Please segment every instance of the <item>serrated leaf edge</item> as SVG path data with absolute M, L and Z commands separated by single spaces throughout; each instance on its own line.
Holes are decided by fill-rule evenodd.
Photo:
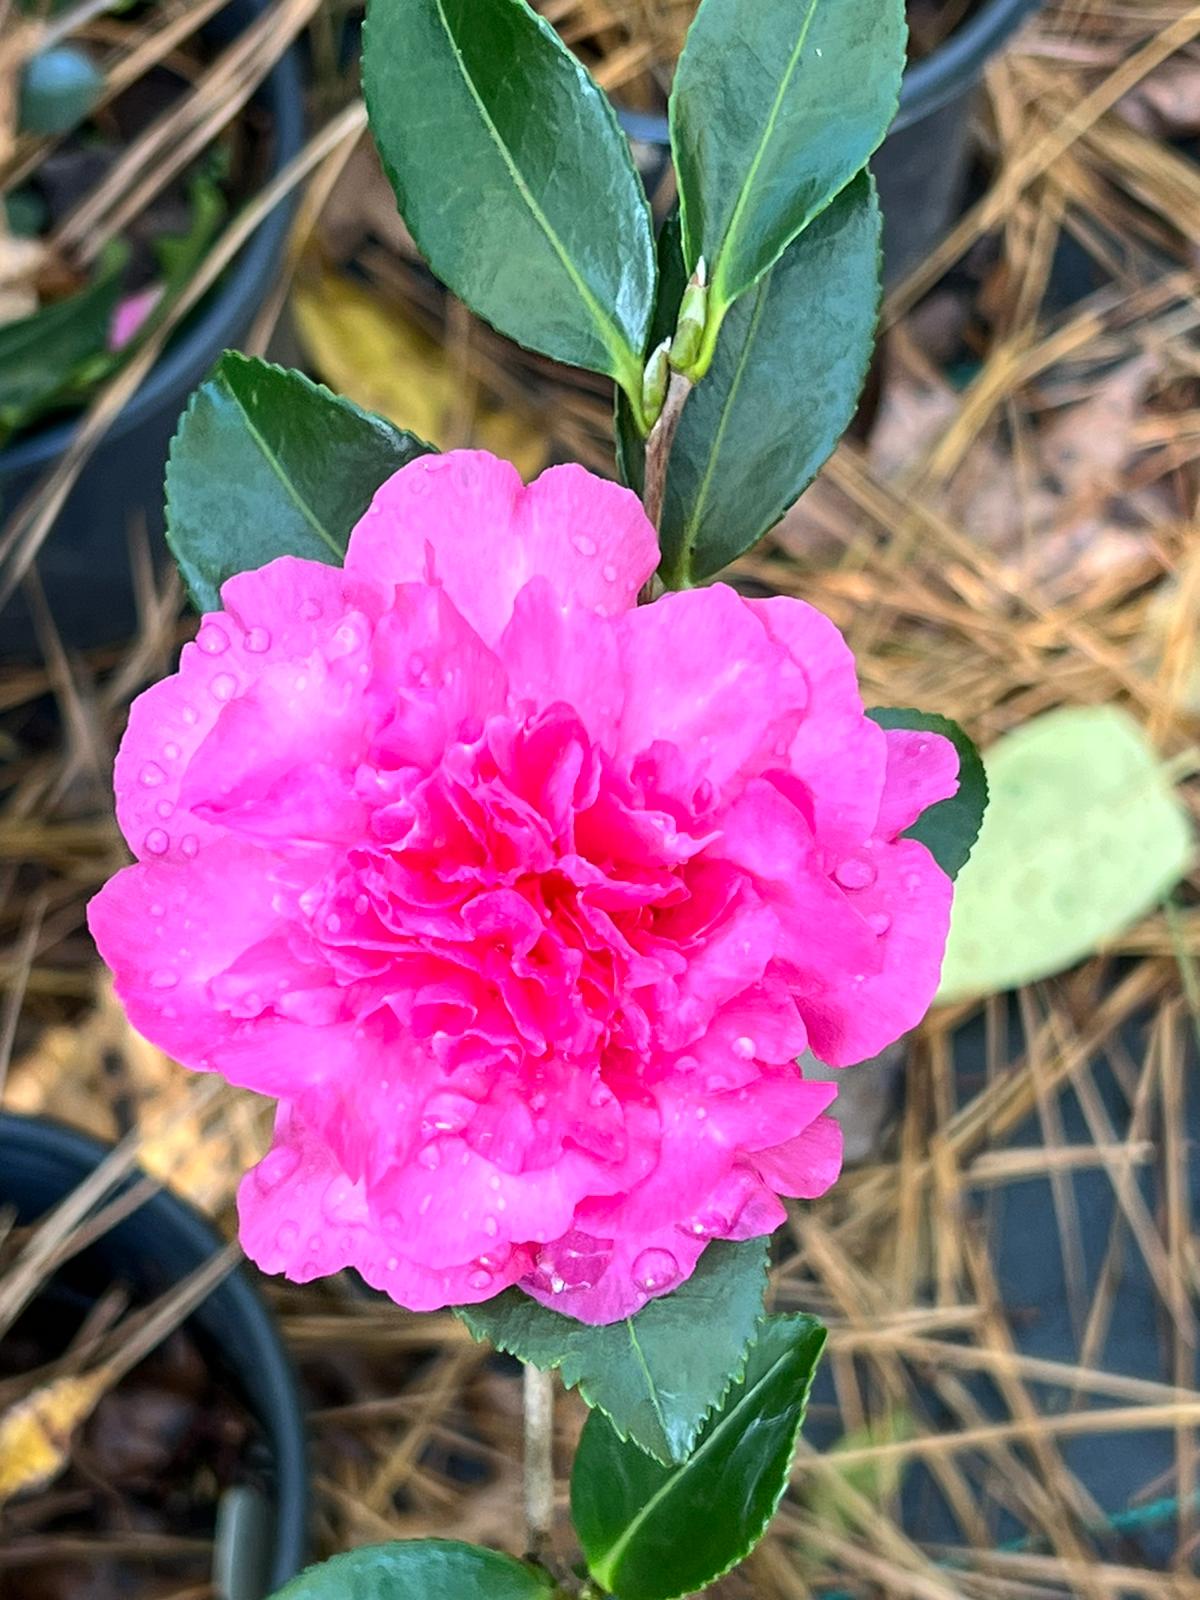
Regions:
M 662 1455 L 630 1430 L 624 1430 L 603 1403 L 589 1392 L 587 1375 L 582 1374 L 570 1382 L 560 1370 L 569 1353 L 565 1352 L 556 1359 L 544 1364 L 523 1355 L 509 1342 L 499 1342 L 486 1333 L 477 1333 L 468 1320 L 472 1307 L 452 1308 L 477 1343 L 489 1342 L 496 1349 L 534 1366 L 541 1371 L 558 1371 L 566 1391 L 577 1390 L 590 1409 L 598 1411 L 605 1417 L 622 1443 L 630 1443 L 664 1467 L 677 1467 L 685 1463 L 703 1427 L 725 1400 L 733 1386 L 744 1379 L 749 1355 L 757 1344 L 767 1316 L 765 1312 L 757 1317 L 735 1365 L 730 1372 L 723 1387 L 689 1431 L 682 1455 Z M 765 1299 L 768 1238 L 763 1235 L 760 1263 L 763 1274 L 763 1292 L 761 1298 Z M 656 1394 L 651 1396 L 656 1414 L 662 1416 Z M 632 1318 L 624 1318 L 635 1343 Z M 663 1437 L 669 1452 L 670 1443 L 663 1428 Z
M 827 1341 L 827 1330 L 814 1318 L 802 1312 L 763 1320 L 760 1326 L 769 1320 L 779 1324 L 787 1322 L 814 1328 L 820 1335 L 817 1349 L 798 1405 L 796 1421 L 790 1435 L 788 1458 L 790 1467 L 805 1419 L 818 1365 Z M 758 1544 L 776 1513 L 790 1482 L 790 1470 L 783 1474 L 782 1481 L 756 1530 L 726 1565 L 706 1578 L 703 1585 L 705 1590 L 740 1564 Z M 667 1493 L 674 1479 L 660 1487 L 641 1509 L 613 1549 L 628 1542 L 629 1536 L 659 1499 Z M 687 1589 L 658 1596 L 655 1600 L 681 1600 L 700 1591 Z M 715 1438 L 728 1421 L 736 1417 L 741 1401 L 714 1429 L 709 1439 Z M 607 1578 L 596 1571 L 589 1562 L 589 1571 L 609 1592 L 613 1592 Z M 791 1353 L 791 1346 L 788 1353 L 768 1369 L 768 1377 Z M 708 1445 L 707 1439 L 695 1454 L 699 1455 Z

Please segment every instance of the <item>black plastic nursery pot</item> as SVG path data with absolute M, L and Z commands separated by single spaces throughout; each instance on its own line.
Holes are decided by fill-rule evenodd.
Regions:
M 37 558 L 37 569 L 55 624 L 68 647 L 86 648 L 127 638 L 135 628 L 136 614 L 128 550 L 130 528 L 144 524 L 156 555 L 163 553 L 163 477 L 170 440 L 190 392 L 203 380 L 225 348 L 240 345 L 274 281 L 295 205 L 290 200 L 273 208 L 212 292 L 167 348 L 142 387 L 119 414 L 81 472 Z M 268 181 L 302 148 L 304 136 L 303 82 L 298 54 L 286 51 L 259 88 L 252 103 L 271 121 Z M 76 434 L 77 422 L 69 418 L 21 436 L 0 451 L 0 519 L 21 503 L 64 455 Z M 0 659 L 35 656 L 38 641 L 27 609 L 19 592 L 0 614 Z M 265 0 L 231 0 L 200 33 L 218 47 L 236 37 L 263 11 Z
M 240 1592 L 260 1599 L 292 1578 L 306 1562 L 309 1488 L 304 1418 L 296 1381 L 273 1317 L 243 1269 L 226 1277 L 190 1317 L 186 1326 L 214 1376 L 245 1407 L 256 1422 L 269 1459 L 263 1472 L 270 1500 L 270 1533 L 256 1559 L 262 1573 L 239 1574 Z M 63 1289 L 83 1309 L 116 1282 L 148 1301 L 167 1291 L 221 1250 L 221 1242 L 201 1214 L 167 1190 L 160 1190 L 60 1270 Z M 109 1150 L 101 1142 L 46 1119 L 0 1114 L 0 1209 L 14 1208 L 18 1224 L 33 1222 L 51 1209 L 92 1173 Z M 130 1189 L 143 1175 L 135 1170 L 117 1192 Z
M 974 95 L 988 61 L 1002 49 L 1023 21 L 1041 5 L 1041 0 L 986 0 L 928 57 L 911 65 L 904 76 L 898 116 L 872 164 L 879 188 L 884 218 L 885 281 L 896 283 L 926 257 L 952 224 L 963 197 L 970 160 L 970 118 Z M 665 153 L 670 143 L 666 116 L 621 111 L 621 121 L 634 142 Z

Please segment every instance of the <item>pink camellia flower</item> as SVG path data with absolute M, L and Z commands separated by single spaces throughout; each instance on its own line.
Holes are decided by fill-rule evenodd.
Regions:
M 401 1304 L 420 1310 L 489 1298 L 510 1284 L 586 1323 L 615 1321 L 687 1279 L 710 1239 L 760 1236 L 785 1218 L 779 1196 L 815 1197 L 835 1180 L 841 1155 L 829 1084 L 804 1081 L 794 1061 L 807 1048 L 836 1066 L 874 1054 L 921 1019 L 937 985 L 952 888 L 923 845 L 899 837 L 926 807 L 956 791 L 957 755 L 945 739 L 882 729 L 865 717 L 848 648 L 827 618 L 795 599 L 745 600 L 723 584 L 634 604 L 657 559 L 656 537 L 633 494 L 571 465 L 552 469 L 526 489 L 511 466 L 478 452 L 420 458 L 386 481 L 353 533 L 344 569 L 287 557 L 231 579 L 173 675 L 136 702 L 115 768 L 119 822 L 137 858 L 92 901 L 91 926 L 135 1026 L 176 1058 L 280 1101 L 274 1146 L 239 1190 L 242 1242 L 261 1267 L 302 1282 L 350 1266 Z

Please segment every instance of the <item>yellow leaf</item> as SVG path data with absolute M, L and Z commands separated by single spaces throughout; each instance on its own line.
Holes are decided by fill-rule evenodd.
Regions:
M 449 436 L 460 414 L 461 380 L 445 351 L 397 310 L 352 278 L 325 269 L 297 283 L 291 302 L 298 335 L 311 362 L 331 389 L 443 449 L 466 441 Z M 473 419 L 470 443 L 510 460 L 526 479 L 536 476 L 546 461 L 546 439 L 530 420 L 514 411 L 478 408 Z
M 0 1419 L 0 1505 L 15 1496 L 44 1487 L 62 1472 L 67 1462 L 74 1432 L 89 1416 L 112 1382 L 112 1373 L 103 1368 L 89 1375 L 64 1377 L 47 1384 L 8 1410 Z

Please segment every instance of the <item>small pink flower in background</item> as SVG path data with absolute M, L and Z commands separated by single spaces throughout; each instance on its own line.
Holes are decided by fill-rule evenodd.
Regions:
M 162 285 L 152 285 L 122 299 L 115 309 L 109 330 L 108 347 L 111 352 L 119 352 L 133 341 L 157 307 L 162 298 L 164 290 Z
M 135 1026 L 182 1062 L 279 1100 L 274 1146 L 239 1191 L 242 1242 L 260 1266 L 302 1282 L 347 1267 L 414 1310 L 487 1299 L 514 1282 L 552 1308 L 594 1324 L 626 1316 L 687 1278 L 710 1239 L 763 1235 L 785 1218 L 779 1196 L 815 1197 L 835 1180 L 841 1156 L 830 1085 L 804 1081 L 793 1062 L 808 1047 L 834 1066 L 870 1057 L 921 1019 L 937 985 L 952 888 L 922 844 L 898 838 L 926 807 L 956 791 L 957 755 L 945 739 L 882 729 L 865 717 L 848 648 L 827 618 L 797 600 L 745 601 L 723 584 L 634 605 L 658 558 L 654 533 L 631 493 L 566 465 L 523 487 L 513 468 L 479 452 L 418 459 L 383 485 L 352 537 L 344 569 L 288 558 L 231 579 L 172 676 L 136 701 L 115 770 L 119 822 L 137 858 L 91 904 L 91 926 Z

